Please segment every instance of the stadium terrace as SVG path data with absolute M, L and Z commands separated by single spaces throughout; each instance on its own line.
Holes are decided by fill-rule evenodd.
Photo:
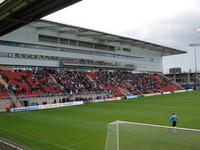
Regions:
M 12 102 L 12 107 L 17 107 L 33 105 L 39 105 L 51 103 L 57 103 L 82 100 L 87 102 L 96 99 L 102 99 L 114 97 L 141 96 L 154 93 L 171 92 L 181 90 L 180 86 L 172 82 L 162 75 L 162 57 L 170 55 L 183 54 L 183 51 L 159 45 L 138 40 L 106 33 L 78 27 L 58 23 L 44 20 L 40 20 L 31 23 L 12 32 L 1 37 L 0 40 L 0 87 L 1 109 L 5 111 L 5 106 L 8 102 Z M 42 98 L 46 97 L 45 102 Z
M 38 20 L 16 30 L 10 33 L 0 37 L 0 111 L 5 113 L 1 113 L 0 118 L 2 121 L 0 125 L 0 148 L 29 149 L 56 149 L 85 150 L 91 149 L 120 150 L 129 150 L 133 148 L 140 149 L 166 150 L 170 149 L 185 150 L 191 149 L 195 150 L 199 150 L 199 130 L 195 129 L 169 127 L 160 125 L 144 124 L 150 122 L 167 125 L 168 113 L 175 109 L 179 116 L 187 121 L 177 122 L 182 127 L 187 126 L 194 128 L 199 128 L 199 117 L 197 116 L 199 109 L 198 91 L 190 92 L 185 92 L 193 90 L 183 90 L 181 86 L 173 82 L 162 74 L 162 57 L 171 55 L 182 54 L 186 52 L 179 50 L 143 41 L 73 26 L 42 20 Z M 191 124 L 189 120 L 195 120 L 197 124 Z M 22 113 L 8 113 L 20 111 Z M 188 114 L 183 116 L 185 110 Z M 125 121 L 113 121 L 115 120 L 127 120 Z M 107 126 L 107 136 L 106 133 L 106 124 Z M 141 121 L 145 123 L 137 123 Z M 171 93 L 178 93 L 169 95 Z

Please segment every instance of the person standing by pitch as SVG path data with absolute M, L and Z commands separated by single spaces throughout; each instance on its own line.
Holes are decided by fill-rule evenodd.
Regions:
M 172 113 L 171 117 L 170 117 L 169 121 L 172 122 L 172 127 L 176 127 L 177 121 L 177 117 L 175 113 Z

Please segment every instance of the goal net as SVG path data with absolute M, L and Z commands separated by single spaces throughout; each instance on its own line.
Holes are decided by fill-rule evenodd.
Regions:
M 119 121 L 114 121 L 116 122 L 109 123 L 107 129 L 107 138 L 105 146 L 105 150 L 200 150 L 200 130 L 193 129 L 172 127 L 156 125 L 147 124 L 131 122 Z

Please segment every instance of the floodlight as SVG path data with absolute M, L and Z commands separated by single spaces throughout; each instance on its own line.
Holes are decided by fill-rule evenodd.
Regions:
M 189 47 L 199 47 L 200 45 L 200 43 L 193 43 L 189 44 Z
M 200 25 L 197 30 L 198 34 L 200 31 Z

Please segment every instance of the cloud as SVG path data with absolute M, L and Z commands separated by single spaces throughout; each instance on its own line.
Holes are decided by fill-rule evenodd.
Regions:
M 194 72 L 194 48 L 190 47 L 189 46 L 190 43 L 200 43 L 200 33 L 197 33 L 196 30 L 200 25 L 200 19 L 199 21 L 200 11 L 194 11 L 189 11 L 183 12 L 180 14 L 172 16 L 167 19 L 163 18 L 163 19 L 156 20 L 155 22 L 150 22 L 139 27 L 125 31 L 123 34 L 128 35 L 126 36 L 132 37 L 143 40 L 171 47 L 186 51 L 189 53 L 185 54 L 173 56 L 164 57 L 163 61 L 164 71 L 165 73 L 168 72 L 168 69 L 174 67 L 181 67 L 183 71 L 189 71 L 191 68 Z M 198 70 L 200 70 L 200 62 L 198 58 L 200 58 L 200 52 L 197 51 L 197 64 Z M 200 51 L 200 47 L 196 49 Z M 200 3 L 199 0 L 198 3 Z
M 124 34 L 132 37 L 136 37 L 136 38 L 145 40 L 169 46 L 183 49 L 187 49 L 188 48 L 188 44 L 192 42 L 198 42 L 199 40 L 200 35 L 196 31 L 197 28 L 200 24 L 199 18 L 200 14 L 198 13 L 194 14 L 190 14 L 186 13 L 178 16 L 174 16 L 174 17 L 167 20 L 158 20 L 155 22 L 143 25 L 135 29 L 126 30 Z
M 158 44 L 180 49 L 188 52 L 188 54 L 166 57 L 163 59 L 164 71 L 168 70 L 169 67 L 175 67 L 179 66 L 183 68 L 183 70 L 187 71 L 194 66 L 193 55 L 193 48 L 187 46 L 191 43 L 200 43 L 200 33 L 195 32 L 200 25 L 200 18 L 199 20 L 200 12 L 200 0 L 150 0 L 125 0 L 121 1 L 117 0 L 85 0 L 78 3 L 63 10 L 46 17 L 46 19 L 88 28 L 92 29 L 125 36 L 147 41 Z M 200 52 L 197 52 L 199 59 L 200 57 Z M 198 62 L 198 66 L 200 67 L 200 62 Z

